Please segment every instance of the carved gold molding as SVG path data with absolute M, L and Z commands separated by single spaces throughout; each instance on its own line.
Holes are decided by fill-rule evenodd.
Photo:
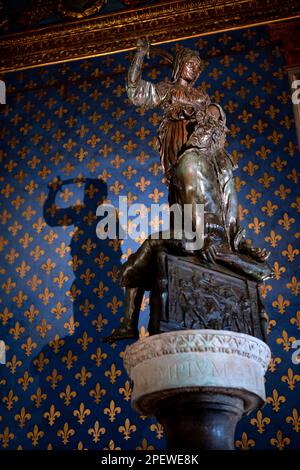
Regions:
M 0 72 L 9 72 L 44 65 L 91 57 L 128 50 L 134 48 L 137 38 L 143 35 L 148 35 L 151 43 L 156 44 L 223 31 L 247 27 L 300 17 L 300 0 L 213 0 L 169 0 L 147 7 L 142 7 L 87 19 L 49 26 L 20 33 L 7 35 L 0 37 Z

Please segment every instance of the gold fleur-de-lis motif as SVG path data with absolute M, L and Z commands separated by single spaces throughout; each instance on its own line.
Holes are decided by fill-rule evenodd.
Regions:
M 79 380 L 81 386 L 85 386 L 88 379 L 89 379 L 92 377 L 92 373 L 88 371 L 87 371 L 85 366 L 83 366 L 80 371 L 81 372 L 76 373 L 75 376 L 76 379 Z
M 103 413 L 109 415 L 109 421 L 114 422 L 116 418 L 116 414 L 122 413 L 121 412 L 121 408 L 117 406 L 116 405 L 114 401 L 115 400 L 111 400 L 109 406 L 109 407 L 104 408 Z
M 61 437 L 63 445 L 67 445 L 69 443 L 69 439 L 73 436 L 75 435 L 75 430 L 69 427 L 68 421 L 67 423 L 66 421 L 62 429 L 59 429 L 57 432 L 57 436 L 60 437 Z
M 136 450 L 154 450 L 154 447 L 151 445 L 149 445 L 146 438 L 145 437 L 142 441 L 141 446 L 136 447 Z
M 25 332 L 25 328 L 21 326 L 19 322 L 16 322 L 14 327 L 12 327 L 9 329 L 9 333 L 12 335 L 14 340 L 18 340 L 23 333 Z
M 260 409 L 257 413 L 257 414 L 256 418 L 252 418 L 250 421 L 250 422 L 253 426 L 257 426 L 257 429 L 258 433 L 263 434 L 265 431 L 265 426 L 269 424 L 270 424 L 271 421 L 269 417 L 263 417 L 261 410 Z
M 140 339 L 144 338 L 149 336 L 149 332 L 146 330 L 144 326 L 142 326 L 140 330 L 139 335 Z
M 293 408 L 292 412 L 292 416 L 290 416 L 286 417 L 286 422 L 293 425 L 293 430 L 298 433 L 300 430 L 300 419 L 299 414 L 297 409 Z
M 293 326 L 294 324 L 297 325 L 297 329 L 299 329 L 300 331 L 300 311 L 297 311 L 296 314 L 296 316 L 291 318 L 290 321 L 290 322 Z
M 33 277 L 27 281 L 27 285 L 30 287 L 33 292 L 37 291 L 38 287 L 41 285 L 43 281 L 36 276 L 38 275 L 33 275 Z
M 106 390 L 101 388 L 100 384 L 98 382 L 95 386 L 95 388 L 90 390 L 89 395 L 94 398 L 94 400 L 97 405 L 100 403 L 101 399 L 101 397 L 105 395 L 106 394 Z
M 65 244 L 65 242 L 62 242 L 60 246 L 61 247 L 56 248 L 56 253 L 61 257 L 59 258 L 64 258 L 66 254 L 70 251 L 70 247 Z
M 56 419 L 60 417 L 61 416 L 61 412 L 58 410 L 56 410 L 54 405 L 52 404 L 50 407 L 49 411 L 45 412 L 44 411 L 43 417 L 48 420 L 48 422 L 49 426 L 53 426 L 55 423 Z
M 22 261 L 21 265 L 16 268 L 16 271 L 19 275 L 22 280 L 30 270 L 31 269 L 29 265 L 24 261 Z
M 121 450 L 121 448 L 116 446 L 114 441 L 112 440 L 110 440 L 107 448 L 104 448 L 104 450 Z
M 271 167 L 276 169 L 279 173 L 281 173 L 286 165 L 287 165 L 287 161 L 283 160 L 278 157 L 277 156 L 276 160 L 271 163 Z
M 93 338 L 88 336 L 87 332 L 85 331 L 82 336 L 82 337 L 77 339 L 77 344 L 81 345 L 83 351 L 86 351 L 90 343 L 91 344 L 93 342 Z
M 152 172 L 154 176 L 157 176 L 160 170 L 160 167 L 158 163 L 157 162 L 153 162 L 155 163 L 149 167 L 149 171 L 151 174 Z M 128 193 L 128 197 L 128 201 L 130 201 L 130 197 L 129 195 L 132 193 Z M 135 199 L 136 201 L 136 198 Z
M 246 138 L 241 139 L 241 144 L 244 145 L 249 151 L 251 148 L 252 144 L 254 144 L 256 140 L 253 136 L 252 138 L 248 133 L 245 137 Z M 243 171 L 248 171 L 249 175 L 253 170 L 253 169 L 251 170 L 245 170 Z M 253 165 L 252 161 L 251 163 L 251 167 L 257 166 L 258 165 Z
M 131 434 L 132 432 L 136 432 L 137 427 L 133 424 L 130 424 L 130 422 L 129 418 L 126 418 L 124 425 L 118 427 L 118 431 L 123 434 L 125 440 L 129 440 L 131 438 Z
M 89 429 L 88 432 L 89 435 L 93 436 L 93 442 L 95 443 L 99 442 L 100 438 L 101 435 L 105 434 L 106 430 L 104 427 L 100 427 L 99 421 L 97 420 L 94 425 L 94 427 Z
M 6 281 L 6 282 L 3 283 L 1 287 L 3 287 L 2 288 L 6 294 L 10 294 L 12 290 L 16 287 L 16 283 L 12 281 L 11 277 L 8 277 Z
M 163 426 L 159 423 L 157 422 L 150 425 L 150 430 L 156 433 L 156 438 L 158 439 L 162 439 L 163 435 L 164 435 L 164 431 Z
M 264 285 L 260 286 L 260 290 L 262 298 L 265 299 L 267 297 L 267 293 L 272 291 L 272 289 L 273 289 L 271 285 L 267 284 L 262 284 Z
M 102 352 L 100 347 L 98 347 L 96 351 L 96 353 L 94 353 L 90 356 L 91 360 L 95 361 L 96 366 L 99 367 L 101 366 L 102 362 L 102 360 L 107 358 L 107 354 Z
M 34 425 L 34 426 L 33 430 L 27 433 L 27 438 L 31 440 L 32 446 L 36 447 L 38 445 L 39 441 L 44 435 L 45 434 L 44 431 L 40 430 L 39 431 L 38 425 Z
M 289 351 L 291 349 L 292 343 L 297 339 L 294 337 L 289 337 L 287 332 L 284 330 L 282 331 L 282 335 L 281 337 L 276 339 L 277 344 L 282 344 L 283 348 L 285 351 Z
M 127 144 L 124 145 L 123 148 L 125 150 L 129 153 L 130 153 L 134 150 L 136 149 L 137 145 L 138 144 L 134 143 L 131 139 L 129 140 L 128 140 Z
M 21 345 L 21 349 L 25 351 L 26 356 L 30 357 L 33 351 L 33 350 L 37 348 L 37 343 L 33 341 L 31 337 L 28 337 L 26 341 L 26 342 Z
M 283 134 L 279 133 L 275 130 L 274 130 L 271 135 L 270 135 L 266 138 L 273 143 L 274 145 L 278 144 L 281 139 L 283 138 Z
M 41 323 L 42 324 L 37 325 L 36 327 L 36 331 L 38 331 L 41 337 L 44 338 L 46 336 L 47 332 L 51 330 L 52 329 L 52 325 L 49 323 L 47 323 L 46 319 L 43 319 Z
M 51 373 L 51 375 L 49 375 L 46 377 L 46 381 L 50 383 L 53 390 L 55 390 L 59 382 L 63 380 L 63 376 L 61 374 L 60 375 L 56 369 L 53 369 Z
M 272 446 L 276 446 L 278 450 L 283 450 L 286 446 L 290 444 L 290 442 L 291 442 L 289 437 L 283 437 L 283 434 L 281 430 L 278 430 L 276 433 L 276 437 L 271 438 L 270 441 L 270 442 Z
M 101 313 L 96 317 L 98 318 L 92 321 L 92 325 L 96 327 L 97 332 L 101 332 L 104 325 L 107 325 L 108 323 L 107 319 L 103 318 L 102 314 Z
M 6 365 L 10 371 L 11 374 L 15 374 L 18 367 L 21 367 L 22 363 L 22 361 L 18 360 L 16 356 L 17 355 L 13 355 L 10 361 L 7 361 Z
M 98 257 L 95 258 L 94 263 L 98 265 L 100 269 L 104 269 L 103 268 L 106 262 L 108 262 L 110 258 L 107 255 L 106 256 L 104 252 L 100 252 Z M 103 286 L 103 283 L 102 284 Z
M 35 407 L 38 408 L 41 406 L 42 402 L 46 400 L 47 396 L 46 394 L 42 392 L 41 388 L 40 387 L 35 391 L 37 392 L 31 395 L 30 399 L 35 402 Z
M 56 267 L 56 263 L 52 262 L 50 258 L 48 258 L 46 262 L 41 265 L 42 269 L 47 273 L 45 274 L 50 274 L 51 270 L 55 268 Z
M 58 276 L 57 276 L 53 278 L 53 282 L 57 284 L 57 285 L 60 289 L 62 288 L 64 283 L 68 281 L 69 277 L 66 275 L 61 271 Z
M 116 368 L 116 366 L 113 362 L 110 369 L 105 371 L 104 375 L 110 378 L 110 381 L 113 385 L 116 381 L 117 377 L 121 376 L 122 372 Z
M 270 334 L 271 330 L 271 328 L 276 326 L 277 324 L 276 320 L 273 319 L 268 321 L 267 330 L 267 334 Z
M 3 326 L 7 325 L 8 321 L 12 318 L 13 318 L 13 313 L 9 311 L 7 307 L 5 307 L 3 311 L 4 312 L 0 312 L 0 319 L 2 320 L 2 324 Z
M 275 308 L 277 308 L 280 314 L 284 314 L 286 310 L 286 307 L 289 307 L 291 303 L 289 300 L 282 298 L 284 297 L 280 294 L 279 294 L 276 300 L 272 302 L 272 306 Z
M 279 196 L 281 200 L 285 200 L 290 192 L 291 194 L 291 190 L 290 188 L 286 188 L 283 184 L 281 184 L 278 189 L 274 192 L 276 196 Z
M 250 191 L 250 193 L 246 195 L 246 199 L 250 200 L 251 204 L 255 205 L 262 196 L 262 193 L 258 192 L 253 188 Z
M 48 305 L 50 301 L 54 296 L 54 292 L 52 292 L 48 289 L 50 288 L 45 288 L 43 292 L 38 295 L 39 299 L 41 299 L 44 305 Z
M 145 127 L 142 127 L 135 133 L 138 138 L 139 136 L 139 139 L 143 141 L 150 133 L 150 131 L 149 130 L 144 128 Z
M 149 194 L 148 198 L 153 199 L 154 204 L 155 203 L 158 203 L 160 199 L 160 198 L 164 196 L 164 192 L 158 190 L 158 188 L 155 188 L 153 192 Z
M 124 385 L 124 387 L 120 387 L 119 389 L 119 393 L 122 395 L 124 395 L 124 399 L 125 401 L 129 401 L 131 397 L 132 392 L 132 388 L 129 381 L 127 380 Z
M 2 446 L 3 448 L 7 448 L 9 445 L 9 441 L 13 440 L 15 436 L 14 435 L 12 432 L 11 433 L 8 426 L 4 429 L 3 433 L 0 434 L 0 441 L 2 442 Z
M 76 327 L 80 326 L 79 325 L 79 322 L 75 321 L 74 316 L 70 317 L 69 321 L 64 323 L 64 328 L 68 330 L 69 335 L 73 335 L 75 331 Z
M 107 303 L 106 305 L 108 309 L 110 309 L 113 315 L 116 315 L 118 311 L 119 307 L 122 307 L 123 303 L 122 301 L 118 300 L 116 296 L 115 295 L 112 299 L 112 301 Z
M 280 357 L 272 357 L 271 359 L 268 367 L 271 372 L 275 372 L 276 370 L 276 366 L 282 362 Z
M 8 411 L 12 410 L 14 403 L 18 402 L 19 399 L 18 396 L 15 395 L 13 389 L 9 390 L 8 394 L 2 398 L 2 402 L 6 404 L 6 407 Z
M 295 259 L 297 255 L 299 255 L 300 252 L 299 249 L 295 248 L 295 250 L 292 245 L 293 244 L 288 244 L 288 248 L 282 251 L 282 255 L 287 257 L 287 259 L 289 262 L 293 262 Z
M 73 411 L 73 415 L 78 418 L 78 420 L 79 424 L 83 424 L 87 416 L 88 416 L 91 414 L 91 410 L 86 408 L 83 402 L 81 402 L 79 408 L 80 409 L 76 409 Z
M 62 363 L 65 364 L 67 369 L 70 370 L 73 366 L 76 361 L 77 363 L 78 357 L 78 356 L 74 354 L 72 350 L 68 350 L 67 354 L 61 359 Z
M 260 119 L 259 119 L 256 124 L 255 124 L 252 126 L 254 130 L 258 132 L 258 134 L 263 134 L 266 129 L 268 128 L 268 124 Z
M 250 223 L 249 222 L 248 227 L 253 230 L 255 234 L 259 234 L 262 227 L 263 227 L 267 224 L 263 221 L 258 221 L 260 220 L 256 217 L 254 217 L 253 222 Z
M 265 241 L 269 242 L 272 247 L 275 248 L 278 244 L 278 243 L 282 238 L 282 236 L 278 234 L 273 230 L 271 230 L 269 236 L 265 237 Z
M 235 180 L 235 184 L 236 190 L 237 192 L 241 191 L 242 187 L 243 186 L 247 183 L 243 180 L 242 180 L 238 177 L 236 177 Z
M 123 175 L 129 180 L 131 180 L 134 175 L 137 174 L 137 170 L 135 169 L 131 166 L 127 166 L 126 170 L 124 170 L 122 171 L 122 175 Z
M 267 397 L 266 402 L 273 405 L 273 411 L 275 411 L 277 413 L 280 409 L 280 404 L 285 403 L 286 401 L 286 397 L 282 395 L 279 395 L 277 389 L 274 389 L 272 395 L 272 396 Z
M 40 352 L 40 353 L 33 361 L 34 366 L 37 368 L 38 372 L 42 372 L 44 368 L 48 363 L 49 365 L 49 359 L 46 357 L 45 356 L 44 352 Z
M 25 391 L 27 390 L 29 385 L 34 382 L 34 378 L 31 376 L 30 376 L 28 371 L 25 371 L 23 377 L 20 377 L 18 380 L 18 385 L 19 383 L 22 387 L 22 390 Z
M 121 183 L 119 182 L 121 181 L 116 180 L 114 184 L 109 187 L 110 191 L 112 191 L 115 195 L 119 195 L 124 188 L 125 186 Z
M 282 382 L 286 382 L 287 383 L 290 390 L 294 390 L 296 385 L 296 383 L 300 381 L 300 375 L 296 374 L 295 375 L 293 371 L 290 367 L 287 372 L 287 375 L 282 376 L 281 379 Z
M 100 281 L 97 288 L 95 288 L 94 287 L 93 292 L 98 295 L 96 296 L 100 299 L 103 298 L 105 294 L 105 292 L 108 292 L 109 290 L 110 289 L 106 286 L 104 284 L 102 281 Z
M 31 414 L 28 412 L 26 412 L 25 407 L 22 407 L 20 411 L 20 412 L 15 415 L 14 420 L 19 423 L 19 426 L 22 430 L 25 426 L 27 420 L 28 422 L 31 418 Z
M 266 204 L 266 205 L 261 208 L 262 212 L 266 213 L 268 217 L 272 217 L 274 214 L 274 212 L 278 209 L 278 205 L 277 204 L 273 204 L 272 201 L 268 200 Z
M 65 391 L 60 393 L 59 396 L 60 398 L 64 400 L 64 402 L 65 406 L 69 406 L 71 403 L 72 399 L 76 397 L 77 395 L 77 393 L 74 389 L 72 392 L 70 385 L 67 385 L 66 389 Z
M 248 437 L 246 433 L 244 432 L 243 431 L 241 440 L 236 440 L 235 445 L 236 447 L 241 449 L 242 450 L 248 450 L 255 446 L 255 441 L 252 439 L 248 439 Z
M 54 339 L 53 340 L 49 342 L 49 347 L 53 349 L 54 353 L 57 354 L 62 346 L 66 343 L 65 342 L 63 339 L 60 339 L 59 335 L 55 335 Z
M 107 277 L 110 278 L 115 284 L 118 281 L 119 277 L 119 275 L 120 271 L 116 265 L 114 265 L 111 271 L 107 271 Z
M 295 219 L 291 217 L 291 219 L 286 212 L 283 216 L 282 218 L 278 220 L 278 224 L 284 226 L 282 227 L 286 230 L 290 230 L 292 225 L 293 224 L 295 223 Z
M 16 304 L 18 308 L 21 308 L 23 304 L 27 299 L 28 298 L 26 294 L 25 294 L 20 290 L 16 296 L 13 296 L 13 300 Z
M 275 279 L 278 280 L 280 279 L 282 273 L 286 272 L 286 268 L 284 266 L 280 266 L 278 262 L 275 262 L 274 265 L 273 270 L 275 275 Z
M 88 316 L 90 310 L 94 310 L 95 306 L 94 304 L 90 303 L 89 299 L 85 299 L 84 304 L 82 304 L 79 306 L 79 310 L 80 312 L 82 311 L 84 316 Z

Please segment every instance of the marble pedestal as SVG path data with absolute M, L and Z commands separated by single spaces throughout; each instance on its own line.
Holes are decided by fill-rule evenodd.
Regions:
M 207 449 L 214 450 L 233 449 L 235 427 L 242 415 L 262 406 L 265 400 L 264 375 L 267 369 L 271 356 L 269 347 L 259 339 L 246 334 L 220 330 L 184 330 L 154 335 L 140 340 L 125 349 L 124 365 L 133 383 L 132 406 L 135 410 L 150 416 L 155 416 L 165 429 L 168 449 Z
M 6 360 L 6 352 L 5 345 L 4 341 L 0 340 L 0 364 L 5 364 Z

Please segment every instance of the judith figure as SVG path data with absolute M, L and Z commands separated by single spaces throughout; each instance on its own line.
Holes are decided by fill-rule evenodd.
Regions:
M 139 39 L 137 46 L 137 50 L 128 72 L 126 88 L 129 98 L 134 105 L 149 108 L 160 107 L 163 111 L 163 118 L 158 131 L 157 147 L 159 151 L 161 164 L 168 187 L 168 196 L 169 204 L 177 203 L 182 206 L 189 203 L 192 208 L 192 224 L 194 231 L 199 227 L 196 208 L 198 203 L 204 206 L 204 230 L 205 240 L 203 248 L 198 253 L 199 258 L 211 263 L 223 264 L 233 270 L 260 281 L 271 276 L 271 270 L 266 261 L 268 255 L 264 249 L 255 248 L 245 239 L 245 231 L 239 224 L 237 209 L 237 199 L 233 175 L 234 165 L 231 155 L 225 150 L 226 135 L 227 131 L 225 114 L 220 105 L 213 103 L 205 92 L 194 86 L 204 66 L 198 52 L 183 48 L 178 51 L 173 62 L 172 80 L 154 84 L 142 79 L 142 68 L 144 57 L 150 52 L 150 43 L 145 39 Z M 172 240 L 156 240 L 149 237 L 136 253 L 132 254 L 123 267 L 122 284 L 127 287 L 128 306 L 123 331 L 128 333 L 134 330 L 136 335 L 136 324 L 132 330 L 132 316 L 139 308 L 142 289 L 151 289 L 151 274 L 155 260 L 155 252 L 161 248 L 180 254 L 184 251 L 184 246 Z M 114 336 L 118 339 L 118 330 Z M 119 332 L 122 338 L 122 327 Z

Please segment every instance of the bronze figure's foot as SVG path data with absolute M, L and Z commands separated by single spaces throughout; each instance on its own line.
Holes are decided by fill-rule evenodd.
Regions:
M 252 246 L 252 243 L 245 240 L 241 245 L 239 248 L 239 251 L 247 256 L 248 256 L 259 262 L 263 262 L 265 261 L 269 258 L 270 254 L 266 249 L 256 248 Z
M 124 320 L 122 324 L 119 328 L 116 328 L 110 336 L 104 338 L 103 341 L 111 344 L 117 341 L 124 339 L 138 339 L 139 337 L 139 333 L 137 327 L 133 326 L 128 320 Z

